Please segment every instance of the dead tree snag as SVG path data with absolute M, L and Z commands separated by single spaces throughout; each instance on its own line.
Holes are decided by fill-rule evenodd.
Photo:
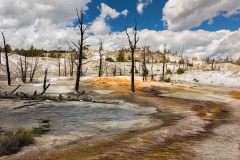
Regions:
M 46 69 L 45 68 L 45 73 L 43 85 L 43 89 L 44 91 L 46 87 L 47 75 L 48 70 Z
M 162 59 L 163 64 L 162 69 L 163 67 L 162 74 L 162 79 L 164 79 L 165 70 L 165 66 L 166 56 L 165 57 L 166 51 L 166 44 L 164 44 L 164 50 L 163 57 L 163 61 Z
M 7 74 L 8 84 L 10 87 L 11 83 L 11 79 L 9 66 L 8 55 L 7 45 L 5 39 L 4 33 L 2 31 L 1 33 L 3 38 L 4 46 L 5 54 L 6 62 Z
M 1 46 L 0 47 L 0 65 L 1 63 L 1 53 L 3 50 Z
M 33 60 L 32 58 L 32 63 L 30 73 L 30 83 L 32 83 L 34 77 L 35 71 L 36 71 L 39 59 L 38 57 L 35 57 L 35 61 L 33 66 Z
M 101 77 L 103 72 L 102 66 L 103 56 L 102 49 L 103 51 L 103 43 L 100 37 L 100 45 L 98 53 L 99 51 L 99 71 L 98 76 Z
M 137 37 L 137 22 L 135 19 L 135 25 L 133 29 L 133 40 L 131 40 L 129 35 L 127 31 L 127 29 L 125 26 L 125 32 L 126 32 L 129 43 L 129 44 L 131 51 L 132 64 L 131 67 L 131 92 L 134 93 L 135 93 L 134 78 L 134 67 L 135 69 L 134 64 L 135 64 L 134 61 L 134 53 L 137 46 L 136 45 L 139 39 L 139 37 Z
M 85 41 L 87 37 L 84 36 L 86 31 L 88 27 L 89 26 L 84 26 L 83 23 L 83 10 L 81 7 L 80 16 L 78 10 L 76 7 L 78 22 L 79 24 L 78 25 L 80 32 L 80 36 L 81 34 L 80 40 L 78 42 L 78 47 L 74 42 L 73 44 L 77 47 L 79 51 L 77 67 L 76 81 L 75 86 L 75 92 L 78 93 L 79 88 L 80 76 L 81 78 L 82 64 L 83 55 L 84 41 Z

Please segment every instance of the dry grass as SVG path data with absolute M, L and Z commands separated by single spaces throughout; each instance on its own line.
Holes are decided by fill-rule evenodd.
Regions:
M 232 96 L 231 97 L 236 99 L 240 99 L 240 92 L 233 90 L 231 91 L 229 91 L 228 94 Z
M 0 156 L 4 155 L 8 155 L 13 154 L 18 152 L 22 147 L 27 146 L 34 143 L 34 135 L 31 130 L 23 128 L 21 128 L 16 131 L 17 132 L 9 131 L 4 132 L 4 134 L 0 135 Z

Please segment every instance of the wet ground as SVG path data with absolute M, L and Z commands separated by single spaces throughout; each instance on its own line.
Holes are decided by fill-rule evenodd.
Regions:
M 46 101 L 39 104 L 14 110 L 14 108 L 24 102 L 0 101 L 0 125 L 4 129 L 14 129 L 18 127 L 31 127 L 37 125 L 39 116 L 50 116 L 52 120 L 51 123 L 51 131 L 42 137 L 38 137 L 35 145 L 24 148 L 19 154 L 0 158 L 1 159 L 195 159 L 199 160 L 204 159 L 240 159 L 240 152 L 237 147 L 240 140 L 239 130 L 240 131 L 240 105 L 239 100 L 233 99 L 226 94 L 231 88 L 217 89 L 212 87 L 181 85 L 176 85 L 157 83 L 145 83 L 137 82 L 137 91 L 135 95 L 129 95 L 129 80 L 112 78 L 108 79 L 102 78 L 84 83 L 82 86 L 86 91 L 87 96 L 110 101 L 119 101 L 119 104 L 104 104 L 81 102 L 54 102 Z M 55 91 L 59 91 L 58 86 L 64 87 L 67 94 L 66 90 L 71 90 L 70 85 L 62 85 L 60 82 L 54 86 L 45 94 L 54 94 Z

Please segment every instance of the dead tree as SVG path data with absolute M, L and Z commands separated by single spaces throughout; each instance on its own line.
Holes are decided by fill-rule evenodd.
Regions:
M 215 62 L 214 58 L 212 59 L 211 70 L 214 70 L 213 64 L 214 66 L 214 60 Z
M 163 57 L 163 61 L 162 59 L 163 64 L 162 69 L 163 67 L 162 74 L 162 79 L 164 79 L 165 70 L 165 66 L 166 56 L 165 58 L 166 50 L 166 44 L 164 44 L 164 50 Z
M 221 68 L 222 60 L 220 57 L 218 62 L 219 64 L 217 71 L 218 70 L 222 69 Z
M 67 74 L 67 65 L 66 58 L 64 58 L 64 75 L 66 78 Z
M 1 46 L 0 47 L 0 65 L 1 63 L 1 53 L 3 50 Z
M 48 69 L 45 69 L 45 73 L 43 85 L 43 89 L 44 91 L 46 87 L 47 75 Z
M 188 64 L 189 66 L 188 61 L 188 57 L 187 56 L 185 57 L 186 61 L 186 69 L 188 72 Z
M 180 59 L 178 63 L 179 65 L 178 69 L 179 67 L 180 69 L 180 65 L 183 64 L 183 67 L 181 68 L 184 68 L 184 65 L 185 63 L 183 58 L 184 46 L 183 44 L 182 52 L 180 56 Z
M 106 60 L 105 62 L 105 67 L 106 77 L 108 77 L 108 65 Z
M 116 62 L 113 68 L 112 67 L 112 72 L 113 76 L 116 76 L 117 69 L 116 68 Z
M 26 59 L 26 55 L 24 58 L 24 63 L 23 65 L 22 58 L 20 55 L 20 66 L 21 78 L 23 83 L 27 83 L 26 82 L 27 75 L 28 63 Z
M 154 78 L 153 69 L 153 63 L 154 57 L 153 52 L 151 52 L 149 48 L 151 47 L 149 46 L 147 46 L 146 49 L 147 49 L 148 57 L 150 57 L 149 60 L 151 57 L 151 80 L 155 79 Z
M 145 42 L 145 46 L 143 48 L 143 53 L 142 57 L 143 57 L 142 65 L 143 75 L 142 73 L 143 79 L 143 81 L 146 81 L 147 73 L 146 60 L 146 40 Z
M 81 34 L 80 40 L 78 42 L 78 47 L 73 41 L 73 44 L 77 47 L 79 51 L 77 67 L 76 81 L 75 86 L 75 92 L 78 93 L 79 88 L 79 84 L 81 75 L 82 65 L 83 54 L 84 42 L 85 41 L 87 37 L 84 36 L 86 31 L 88 27 L 89 26 L 84 26 L 83 23 L 83 10 L 81 7 L 80 16 L 78 10 L 76 7 L 77 14 L 78 20 L 79 25 L 78 23 L 78 25 L 80 32 L 80 36 Z
M 69 60 L 69 70 L 70 76 L 73 76 L 74 60 L 73 56 L 71 53 Z
M 98 53 L 99 53 L 99 71 L 98 76 L 101 77 L 103 72 L 102 69 L 103 54 L 104 55 L 102 52 L 103 48 L 103 43 L 100 37 L 100 45 Z
M 58 68 L 59 78 L 61 75 L 61 53 L 58 53 Z
M 7 74 L 8 84 L 10 87 L 11 83 L 11 79 L 9 66 L 8 55 L 7 45 L 5 39 L 4 33 L 2 31 L 1 33 L 3 38 L 4 46 L 5 54 L 6 62 Z
M 33 59 L 32 57 L 32 61 L 30 73 L 30 78 L 29 82 L 32 83 L 35 73 L 35 71 L 36 71 L 39 59 L 38 57 L 35 57 L 34 66 L 33 63 Z
M 127 29 L 125 26 L 125 32 L 126 32 L 129 43 L 129 44 L 131 51 L 132 64 L 131 67 L 131 92 L 134 93 L 135 93 L 135 89 L 134 78 L 134 54 L 136 47 L 136 45 L 139 39 L 139 37 L 137 37 L 137 22 L 135 19 L 135 25 L 133 29 L 133 40 L 131 40 L 129 35 L 127 31 Z

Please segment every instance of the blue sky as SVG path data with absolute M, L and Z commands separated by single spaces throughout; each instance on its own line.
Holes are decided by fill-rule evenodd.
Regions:
M 224 29 L 232 31 L 235 31 L 239 29 L 240 25 L 240 16 L 238 13 L 237 15 L 233 15 L 231 18 L 227 18 L 221 15 L 218 15 L 220 16 L 214 18 L 213 20 L 214 20 L 213 24 L 212 24 L 207 23 L 210 21 L 207 20 L 203 22 L 202 23 L 199 27 L 193 28 L 191 29 L 193 30 L 197 30 L 201 29 L 209 31 L 216 31 Z
M 87 23 L 91 23 L 100 13 L 99 7 L 101 6 L 101 2 L 105 4 L 119 12 L 125 9 L 129 10 L 128 16 L 124 17 L 119 17 L 116 19 L 110 19 L 106 21 L 111 27 L 111 32 L 118 32 L 124 30 L 125 26 L 128 27 L 133 27 L 135 18 L 138 22 L 138 26 L 139 30 L 145 29 L 161 31 L 159 30 L 166 30 L 167 28 L 163 23 L 162 19 L 163 15 L 163 9 L 165 5 L 168 0 L 154 0 L 144 8 L 143 13 L 139 14 L 136 7 L 138 3 L 138 0 L 123 0 L 119 1 L 107 0 L 94 0 L 86 5 L 90 8 L 86 12 L 86 19 Z M 216 31 L 224 29 L 234 31 L 239 29 L 240 23 L 240 14 L 234 15 L 230 17 L 224 17 L 223 14 L 227 12 L 224 12 L 213 18 L 213 23 L 209 25 L 209 20 L 203 21 L 201 25 L 197 27 L 190 28 L 190 30 L 198 30 L 202 29 L 208 31 Z
M 110 19 L 106 22 L 110 25 L 113 32 L 117 31 L 121 31 L 125 29 L 125 25 L 127 27 L 132 27 L 134 24 L 135 18 L 137 21 L 139 30 L 143 29 L 158 30 L 164 30 L 165 28 L 161 19 L 162 17 L 162 9 L 164 6 L 166 2 L 166 0 L 158 0 L 154 1 L 145 8 L 143 14 L 139 14 L 136 7 L 138 1 L 136 0 L 124 0 L 120 1 L 106 0 L 98 1 L 100 0 L 93 0 L 92 2 L 87 5 L 90 9 L 86 12 L 87 14 L 87 22 L 92 22 L 100 13 L 99 9 L 97 9 L 97 6 L 100 7 L 102 2 L 106 4 L 110 7 L 115 9 L 120 12 L 121 11 L 125 9 L 129 10 L 128 16 L 124 17 L 123 16 L 119 17 L 116 19 Z
M 7 43 L 11 44 L 14 48 L 28 48 L 32 45 L 39 48 L 50 50 L 60 47 L 65 50 L 69 48 L 68 43 L 72 41 L 77 42 L 79 39 L 79 31 L 76 25 L 76 6 L 79 10 L 82 6 L 85 13 L 84 18 L 85 22 L 89 27 L 86 34 L 87 38 L 86 43 L 90 45 L 90 49 L 98 49 L 99 45 L 99 38 L 103 40 L 103 46 L 106 51 L 111 50 L 116 51 L 122 48 L 129 48 L 126 35 L 124 30 L 126 26 L 129 32 L 134 25 L 135 18 L 138 23 L 138 35 L 140 39 L 137 46 L 142 47 L 146 40 L 151 50 L 163 50 L 164 43 L 170 51 L 180 53 L 184 45 L 184 54 L 193 57 L 227 57 L 238 58 L 240 55 L 240 1 L 238 0 L 147 0 L 58 0 L 44 1 L 22 0 L 0 0 L 0 30 L 5 32 Z M 1 46 L 3 41 L 0 41 Z

